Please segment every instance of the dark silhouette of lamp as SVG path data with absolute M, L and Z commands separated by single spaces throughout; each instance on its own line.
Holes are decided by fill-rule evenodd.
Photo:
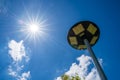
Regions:
M 91 46 L 95 45 L 95 44 L 98 40 L 100 36 L 100 31 L 96 24 L 90 21 L 82 21 L 77 23 L 71 27 L 68 33 L 67 39 L 70 45 L 74 48 L 80 50 L 86 49 L 87 48 L 93 60 L 94 64 L 96 67 L 98 72 L 101 79 L 102 80 L 107 80 L 107 79 L 98 61 L 91 47 Z

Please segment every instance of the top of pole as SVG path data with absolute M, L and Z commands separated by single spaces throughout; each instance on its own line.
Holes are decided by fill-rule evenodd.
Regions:
M 86 49 L 87 48 L 84 42 L 84 39 L 87 39 L 92 47 L 98 40 L 100 35 L 100 31 L 96 24 L 90 21 L 81 21 L 77 23 L 72 26 L 69 31 L 68 34 L 67 38 L 70 45 L 74 48 L 79 50 L 84 49 Z

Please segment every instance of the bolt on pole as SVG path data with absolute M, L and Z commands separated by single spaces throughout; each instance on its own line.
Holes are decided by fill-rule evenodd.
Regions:
M 95 55 L 87 39 L 84 39 L 84 41 L 85 45 L 86 45 L 91 57 L 92 57 L 94 64 L 96 67 L 99 75 L 101 79 L 102 80 L 107 80 L 107 78 L 104 73 Z

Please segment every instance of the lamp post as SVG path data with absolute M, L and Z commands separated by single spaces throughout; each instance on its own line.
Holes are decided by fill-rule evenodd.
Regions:
M 79 22 L 72 26 L 68 33 L 68 34 L 67 38 L 70 45 L 74 48 L 80 50 L 86 49 L 87 48 L 90 54 L 90 56 L 91 56 L 94 63 L 94 65 L 95 65 L 101 79 L 102 80 L 107 80 L 106 76 L 105 76 L 104 72 L 101 67 L 91 47 L 91 46 L 95 45 L 95 44 L 98 40 L 100 35 L 100 31 L 96 24 L 90 21 L 82 21 L 80 22 Z

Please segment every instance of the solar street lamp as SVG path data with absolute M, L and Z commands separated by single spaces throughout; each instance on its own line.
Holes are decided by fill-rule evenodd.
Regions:
M 91 47 L 91 46 L 95 45 L 95 44 L 98 40 L 100 35 L 100 31 L 96 24 L 90 21 L 82 21 L 80 22 L 79 22 L 72 26 L 68 33 L 67 39 L 70 45 L 74 48 L 79 50 L 88 49 L 89 52 L 91 57 L 92 57 L 94 64 L 96 67 L 98 72 L 101 79 L 102 80 L 107 80 L 107 79 L 98 61 Z

